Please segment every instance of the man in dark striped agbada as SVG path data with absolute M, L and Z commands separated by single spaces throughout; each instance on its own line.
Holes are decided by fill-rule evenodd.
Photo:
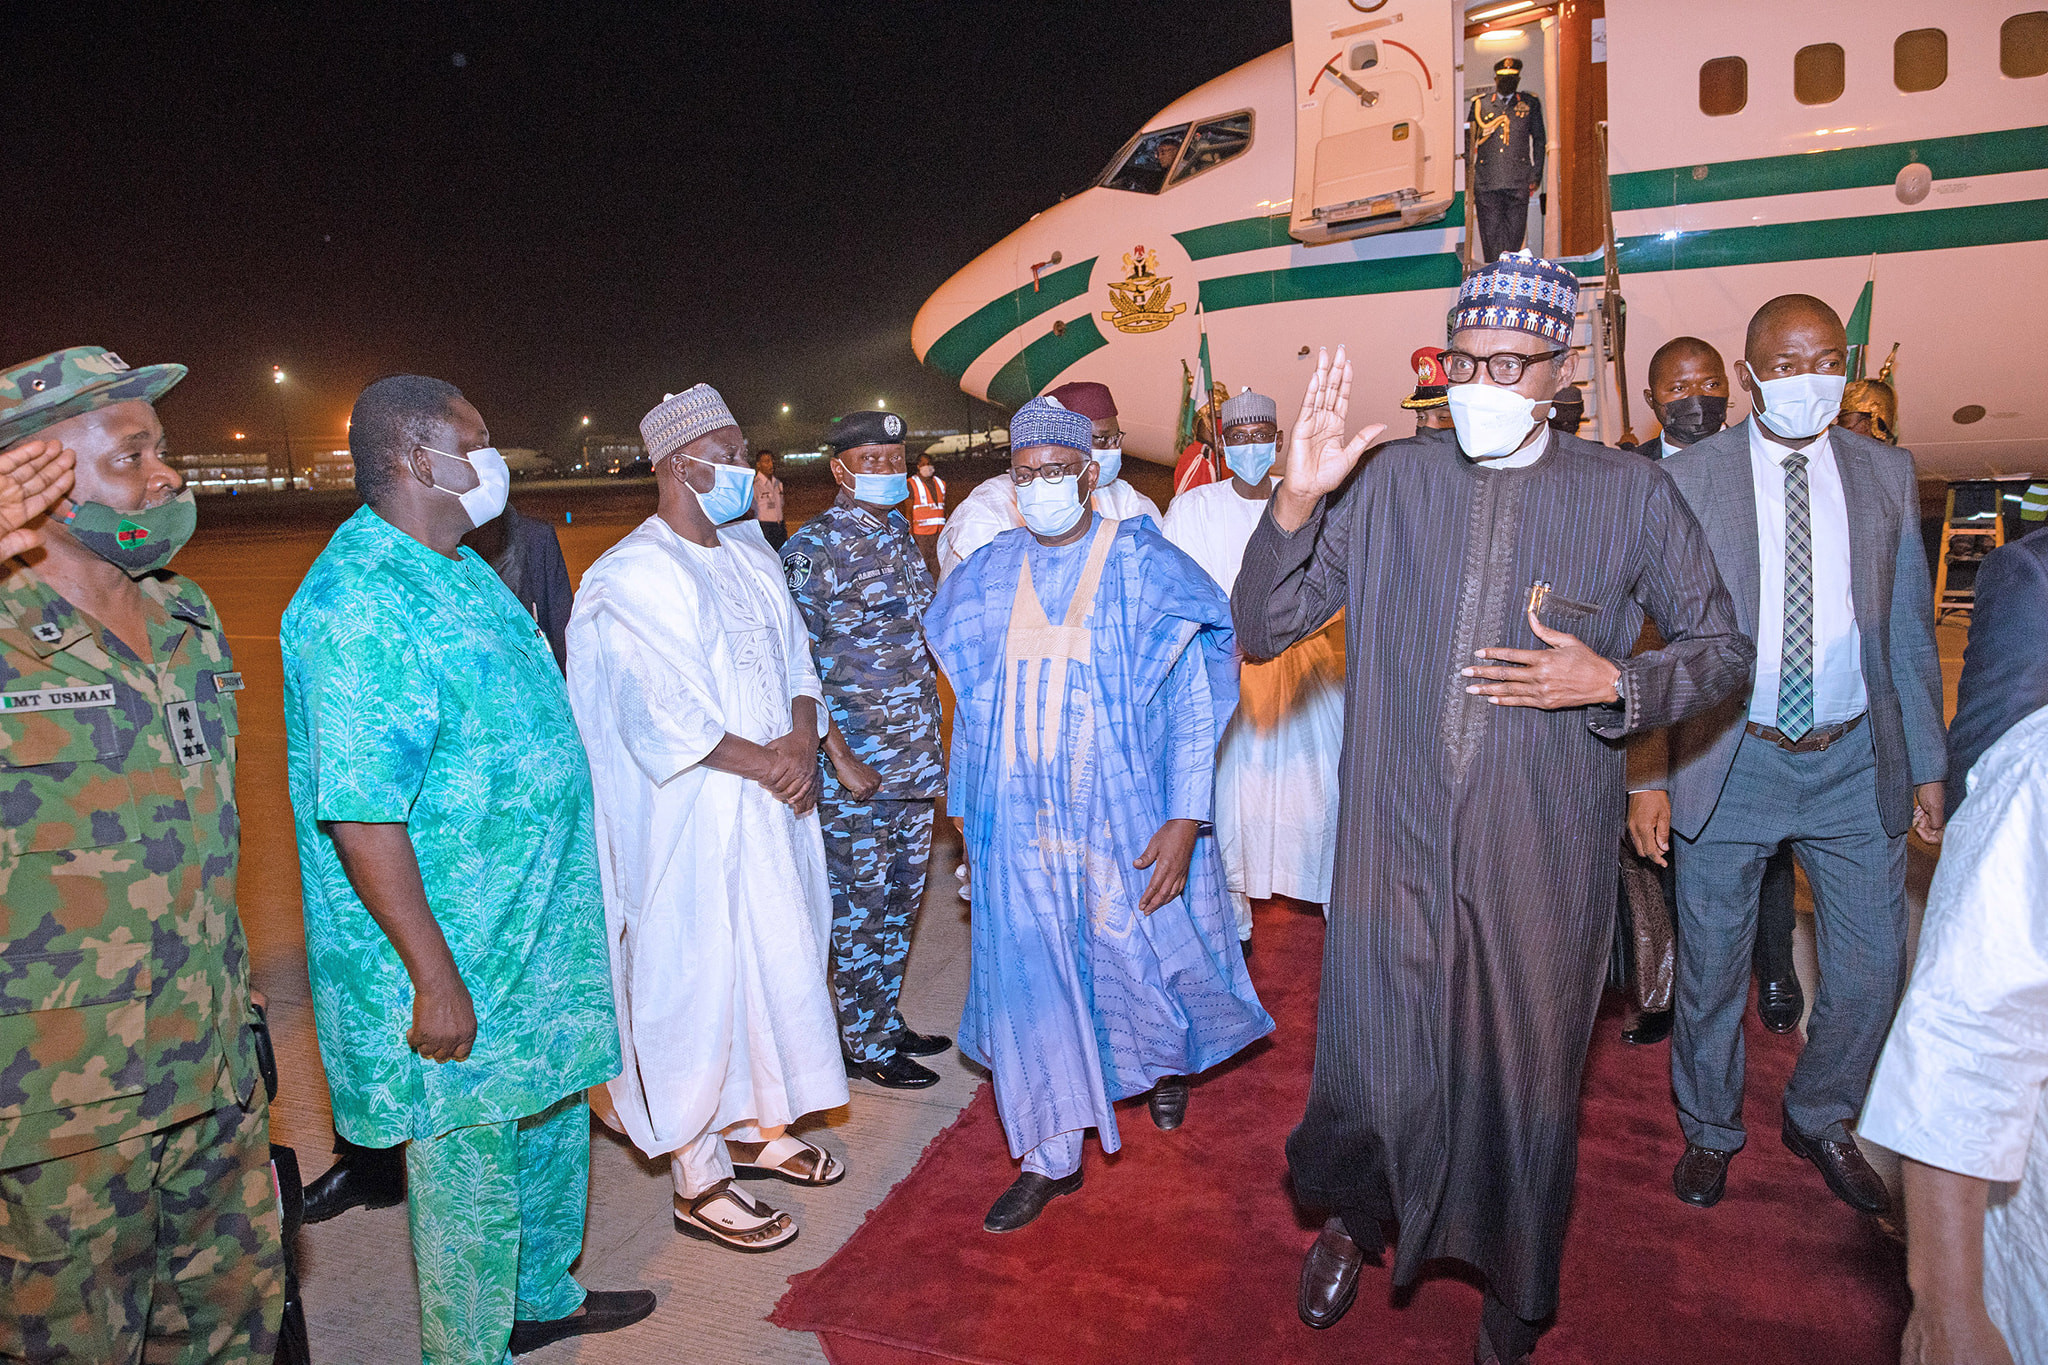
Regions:
M 1462 286 L 1444 361 L 1454 427 L 1387 444 L 1359 469 L 1376 427 L 1344 440 L 1351 372 L 1342 355 L 1320 361 L 1286 455 L 1283 480 L 1250 542 L 1234 592 L 1234 622 L 1246 655 L 1267 659 L 1347 610 L 1346 721 L 1338 838 L 1311 1099 L 1287 1150 L 1297 1197 L 1332 1215 L 1303 1264 L 1300 1312 L 1312 1327 L 1332 1324 L 1355 1297 L 1360 1264 L 1398 1223 L 1394 1284 L 1413 1284 L 1430 1258 L 1452 1257 L 1476 1267 L 1487 1286 L 1474 1360 L 1523 1361 L 1557 1306 L 1559 1265 L 1575 1170 L 1578 1093 L 1611 938 L 1617 874 L 1613 840 L 1625 806 L 1621 736 L 1673 723 L 1746 684 L 1753 656 L 1699 527 L 1667 475 L 1652 463 L 1548 428 L 1549 401 L 1571 377 L 1576 280 L 1557 266 L 1521 254 L 1484 267 Z M 1646 612 L 1668 644 L 1632 656 Z

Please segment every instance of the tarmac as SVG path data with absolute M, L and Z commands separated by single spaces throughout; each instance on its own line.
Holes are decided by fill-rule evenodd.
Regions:
M 673 1229 L 667 1165 L 642 1158 L 623 1138 L 594 1123 L 589 1217 L 578 1279 L 592 1288 L 651 1287 L 660 1303 L 652 1318 L 628 1330 L 559 1343 L 525 1358 L 548 1365 L 576 1362 L 823 1362 L 816 1339 L 764 1321 L 790 1276 L 825 1261 L 909 1171 L 928 1142 L 964 1108 L 983 1076 L 954 1051 L 932 1060 L 942 1080 L 923 1092 L 891 1092 L 854 1080 L 850 1102 L 801 1127 L 844 1159 L 850 1172 L 840 1184 L 818 1191 L 765 1181 L 752 1191 L 791 1213 L 803 1232 L 791 1246 L 768 1255 L 742 1255 L 683 1237 Z M 316 1043 L 305 961 L 299 880 L 286 777 L 278 629 L 282 611 L 331 532 L 355 507 L 349 494 L 278 494 L 201 500 L 201 530 L 176 563 L 212 595 L 247 683 L 240 711 L 238 794 L 244 828 L 238 900 L 251 945 L 255 983 L 267 997 L 282 1079 L 272 1114 L 274 1141 L 294 1147 L 308 1182 L 327 1169 L 331 1137 L 329 1099 Z M 296 1246 L 315 1359 L 325 1365 L 398 1365 L 419 1360 L 416 1290 L 403 1206 L 377 1211 L 357 1210 L 303 1231 Z M 967 904 L 958 897 L 959 840 L 941 819 L 924 906 L 909 961 L 903 1009 L 913 1028 L 952 1035 L 964 1000 L 968 952 Z M 574 579 L 654 508 L 651 480 L 517 486 L 514 504 L 555 524 Z M 790 525 L 821 507 L 831 492 L 817 470 L 789 480 Z M 1949 623 L 1939 631 L 1950 708 L 1963 645 L 1963 627 Z M 942 469 L 955 502 L 997 465 L 978 461 Z M 1140 465 L 1129 475 L 1163 506 L 1170 472 Z M 1913 877 L 1916 911 L 1932 861 L 1915 848 Z M 1802 974 L 1812 978 L 1810 916 L 1802 930 Z

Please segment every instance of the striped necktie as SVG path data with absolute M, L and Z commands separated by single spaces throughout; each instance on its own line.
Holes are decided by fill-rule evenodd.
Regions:
M 1776 713 L 1777 729 L 1794 742 L 1812 730 L 1814 717 L 1812 539 L 1807 454 L 1793 451 L 1784 461 L 1786 523 L 1784 557 L 1784 590 L 1781 665 Z

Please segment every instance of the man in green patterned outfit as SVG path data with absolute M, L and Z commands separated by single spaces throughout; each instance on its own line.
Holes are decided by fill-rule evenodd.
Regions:
M 510 478 L 477 411 L 449 384 L 417 376 L 392 376 L 365 388 L 351 413 L 350 446 L 361 507 L 335 534 L 294 597 L 281 626 L 290 785 L 303 883 L 309 975 L 337 1132 L 364 1147 L 407 1145 L 408 1201 L 426 1365 L 495 1365 L 562 1337 L 626 1326 L 653 1311 L 651 1291 L 587 1292 L 568 1273 L 583 1244 L 590 1136 L 584 1091 L 620 1071 L 586 761 L 549 641 L 488 565 L 459 541 L 502 511 Z
M 72 347 L 0 375 L 0 469 L 70 456 L 76 472 L 24 499 L 21 485 L 0 490 L 0 545 L 22 559 L 0 561 L 0 1024 L 0 1361 L 253 1362 L 272 1358 L 283 1300 L 283 1252 L 269 1160 L 267 1106 L 256 1067 L 246 945 L 234 902 L 239 828 L 234 796 L 237 673 L 213 605 L 197 585 L 164 569 L 195 528 L 193 497 L 163 458 L 165 435 L 152 404 L 187 372 L 180 364 L 132 368 L 100 347 Z

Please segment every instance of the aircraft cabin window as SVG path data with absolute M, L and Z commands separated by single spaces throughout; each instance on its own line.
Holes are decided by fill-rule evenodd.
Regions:
M 1894 81 L 1898 90 L 1908 94 L 1936 89 L 1945 82 L 1947 71 L 1947 39 L 1944 31 L 1935 27 L 1904 32 L 1895 40 L 1894 59 Z
M 1794 97 L 1801 105 L 1819 105 L 1833 102 L 1843 94 L 1845 86 L 1845 51 L 1839 44 L 1823 43 L 1803 47 L 1794 56 Z
M 1187 123 L 1172 127 L 1140 134 L 1099 183 L 1109 188 L 1156 195 L 1164 188 L 1190 127 Z
M 2015 14 L 2003 22 L 2000 32 L 2000 71 L 2008 78 L 2027 78 L 2048 74 L 2048 10 Z
M 1725 116 L 1737 113 L 1747 104 L 1747 69 L 1745 60 L 1739 57 L 1723 57 L 1709 60 L 1699 70 L 1699 106 L 1702 112 L 1710 116 Z
M 1253 115 L 1250 110 L 1199 123 L 1170 178 L 1170 183 L 1176 185 L 1240 155 L 1249 148 L 1252 139 Z

